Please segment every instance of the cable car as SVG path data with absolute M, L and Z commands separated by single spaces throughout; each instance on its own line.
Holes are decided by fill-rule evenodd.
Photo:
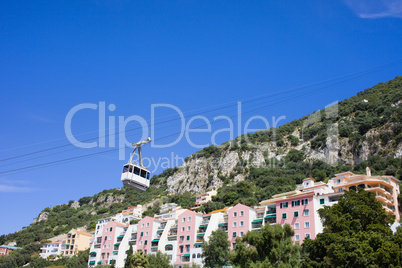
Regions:
M 152 140 L 148 137 L 146 140 L 133 144 L 134 149 L 127 164 L 123 166 L 123 172 L 122 170 L 121 180 L 124 186 L 130 188 L 137 190 L 142 192 L 147 190 L 149 188 L 150 180 L 150 173 L 147 168 L 143 166 L 142 160 L 141 147 L 150 142 Z M 134 163 L 132 160 L 135 152 L 138 148 L 139 164 Z

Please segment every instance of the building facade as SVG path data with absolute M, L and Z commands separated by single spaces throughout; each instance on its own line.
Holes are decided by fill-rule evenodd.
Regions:
M 46 259 L 50 257 L 53 258 L 57 258 L 57 256 L 62 254 L 61 247 L 62 242 L 52 242 L 48 243 L 44 243 L 41 249 L 40 257 Z
M 208 242 L 212 232 L 218 229 L 225 231 L 230 241 L 230 250 L 236 247 L 236 238 L 241 237 L 250 231 L 260 231 L 263 225 L 288 224 L 294 229 L 295 234 L 293 238 L 294 243 L 303 243 L 304 239 L 309 238 L 313 239 L 324 230 L 317 211 L 325 206 L 331 206 L 336 203 L 346 190 L 356 190 L 361 187 L 374 193 L 378 201 L 382 203 L 386 212 L 395 215 L 399 221 L 397 197 L 399 193 L 399 180 L 391 176 L 371 176 L 369 169 L 365 175 L 354 174 L 350 172 L 337 174 L 326 183 L 322 182 L 316 182 L 310 178 L 305 179 L 295 190 L 275 195 L 271 199 L 262 201 L 259 206 L 251 207 L 241 204 L 215 211 L 203 215 L 191 210 L 183 209 L 173 203 L 164 205 L 161 214 L 151 217 L 145 217 L 136 224 L 132 225 L 117 223 L 118 217 L 99 220 L 96 228 L 95 241 L 90 254 L 89 266 L 94 266 L 98 264 L 110 264 L 115 261 L 115 267 L 122 268 L 127 257 L 127 252 L 131 245 L 134 252 L 142 251 L 146 254 L 155 254 L 159 251 L 168 255 L 172 265 L 179 268 L 192 264 L 203 265 L 202 250 L 201 246 L 204 241 Z
M 7 255 L 11 252 L 18 249 L 22 249 L 21 248 L 13 246 L 3 245 L 1 245 L 0 248 L 0 256 L 3 255 Z
M 78 254 L 79 251 L 83 251 L 89 248 L 90 247 L 90 243 L 93 238 L 93 235 L 84 231 L 83 231 L 76 229 L 72 229 L 71 231 L 67 233 L 67 238 L 63 239 L 61 245 L 61 249 L 62 255 L 66 257 L 70 257 Z

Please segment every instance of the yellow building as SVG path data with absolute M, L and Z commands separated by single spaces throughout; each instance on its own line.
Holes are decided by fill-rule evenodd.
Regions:
M 61 251 L 63 256 L 70 257 L 74 255 L 77 255 L 79 251 L 83 251 L 89 248 L 90 246 L 91 241 L 95 237 L 91 234 L 80 230 L 74 229 L 71 230 L 71 231 L 67 233 L 67 238 L 65 238 L 62 242 L 62 247 Z

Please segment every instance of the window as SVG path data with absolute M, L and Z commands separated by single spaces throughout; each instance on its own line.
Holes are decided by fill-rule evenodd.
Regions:
M 105 228 L 105 232 L 108 232 L 108 230 L 109 229 Z
M 143 243 L 143 241 L 140 241 L 140 245 L 144 244 Z
M 240 221 L 240 226 L 244 226 L 244 221 Z
M 179 248 L 180 248 L 180 253 L 183 253 L 184 246 L 181 245 Z
M 339 179 L 338 178 L 337 183 L 340 183 L 342 181 Z
M 182 230 L 183 233 L 185 231 L 185 227 L 183 225 Z
M 325 204 L 325 199 L 323 197 L 321 200 L 320 198 L 320 203 L 321 205 Z
M 244 216 L 244 211 L 240 211 L 240 216 Z
M 191 240 L 190 239 L 190 236 L 187 236 L 187 241 Z
M 142 223 L 142 228 L 144 228 L 144 223 Z
M 194 259 L 196 258 L 196 254 L 194 252 L 192 255 L 193 260 Z
M 300 227 L 299 228 L 300 224 L 299 223 L 295 223 L 294 225 L 294 229 L 299 229 Z
M 286 219 L 287 218 L 287 214 L 285 213 L 282 214 L 282 219 Z
M 310 227 L 310 223 L 307 221 L 304 223 L 305 227 L 305 228 L 309 228 Z
M 104 241 L 107 241 L 107 236 L 105 236 L 104 239 Z
M 305 234 L 306 239 L 307 238 L 310 238 L 310 234 L 306 233 L 308 234 Z
M 180 236 L 180 241 L 184 241 L 184 236 Z
M 236 238 L 237 237 L 237 233 L 235 232 L 233 232 L 233 238 Z
M 308 205 L 308 199 L 303 199 L 302 201 L 302 205 Z
M 146 226 L 149 227 L 149 223 L 146 223 Z
M 241 238 L 244 234 L 244 232 L 240 232 L 240 236 Z
M 189 223 L 191 221 L 191 217 L 189 217 L 188 220 Z
M 110 231 L 111 233 L 113 228 L 111 227 L 110 227 Z
M 307 209 L 305 210 L 303 210 L 303 216 L 309 216 L 309 210 Z
M 143 232 L 141 232 L 140 234 L 141 238 L 143 236 Z
M 201 258 L 201 254 L 199 252 L 197 255 L 197 258 Z
M 185 222 L 186 220 L 186 218 L 184 216 L 182 219 L 182 222 Z
M 339 187 L 338 192 L 343 192 L 343 190 L 344 189 L 340 188 Z
M 102 247 L 105 249 L 106 249 L 106 244 Z
M 148 236 L 148 231 L 146 231 L 145 234 L 145 236 Z
M 144 245 L 147 245 L 147 240 L 145 240 L 144 243 Z
M 294 211 L 294 217 L 299 217 L 299 212 L 298 211 Z
M 300 236 L 301 235 L 297 234 L 295 236 L 295 241 L 299 241 L 300 240 Z
M 237 222 L 233 222 L 233 227 L 237 227 Z
M 232 244 L 234 249 L 236 247 L 236 243 L 235 243 Z
M 186 252 L 189 252 L 190 250 L 190 245 L 186 245 Z
M 110 241 L 112 239 L 110 234 L 109 239 Z
M 233 215 L 233 217 L 237 217 L 237 212 L 234 212 Z
M 280 203 L 280 208 L 287 208 L 288 206 L 288 202 L 284 202 Z
M 107 248 L 110 249 L 110 244 L 108 244 Z
M 188 226 L 187 229 L 189 232 L 191 230 L 191 226 Z
M 296 201 L 292 201 L 292 207 L 296 206 L 300 206 L 300 200 L 294 200 Z

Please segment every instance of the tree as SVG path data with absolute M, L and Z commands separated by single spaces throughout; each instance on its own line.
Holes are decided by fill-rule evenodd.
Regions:
M 170 259 L 168 255 L 163 253 L 159 251 L 154 255 L 148 255 L 149 267 L 152 268 L 169 268 L 174 267 L 170 265 Z
M 133 254 L 133 248 L 131 243 L 130 242 L 130 247 L 128 251 L 127 252 L 127 257 L 125 263 L 124 268 L 130 268 L 130 261 L 131 257 Z
M 131 256 L 130 257 L 130 258 L 127 257 L 129 264 L 129 268 L 145 268 L 149 267 L 150 263 L 149 265 L 148 256 L 146 255 L 144 255 L 142 251 L 140 251 L 135 254 Z
M 203 242 L 202 246 L 204 258 L 204 263 L 206 267 L 222 267 L 228 263 L 229 251 L 230 242 L 229 242 L 227 233 L 224 231 L 219 229 L 212 232 L 209 238 L 209 242 Z
M 235 250 L 231 253 L 230 258 L 231 263 L 237 267 L 300 267 L 300 248 L 299 244 L 293 245 L 291 238 L 294 234 L 294 232 L 289 224 L 285 224 L 284 226 L 278 225 L 273 226 L 269 225 L 264 225 L 261 230 L 261 232 L 255 231 L 250 232 L 241 238 L 237 238 Z
M 344 195 L 340 197 L 339 202 L 331 207 L 326 207 L 318 211 L 325 227 L 322 233 L 317 235 L 315 240 L 306 239 L 303 244 L 303 251 L 306 255 L 304 267 L 396 267 L 402 265 L 402 257 L 401 246 L 398 242 L 398 234 L 394 235 L 388 226 L 393 222 L 394 216 L 387 215 L 380 202 L 378 202 L 372 193 L 359 188 L 358 192 L 352 191 L 346 191 Z

